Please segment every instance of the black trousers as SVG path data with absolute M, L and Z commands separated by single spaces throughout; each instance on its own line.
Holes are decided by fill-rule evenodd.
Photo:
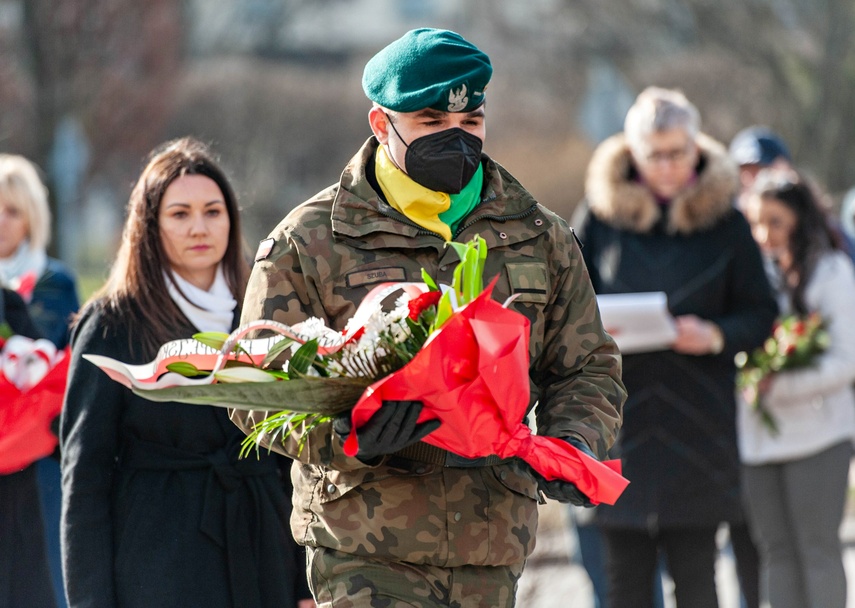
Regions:
M 718 603 L 715 582 L 715 563 L 717 555 L 716 536 L 717 526 L 661 529 L 654 533 L 645 530 L 604 528 L 603 532 L 605 537 L 609 596 L 609 607 L 653 608 L 652 582 L 660 549 L 664 552 L 670 573 L 675 585 L 676 608 L 718 608 Z
M 748 525 L 744 523 L 738 524 L 728 524 L 731 543 L 735 559 L 736 571 L 746 608 L 760 608 L 760 585 L 759 564 L 760 560 L 758 551 L 752 539 Z

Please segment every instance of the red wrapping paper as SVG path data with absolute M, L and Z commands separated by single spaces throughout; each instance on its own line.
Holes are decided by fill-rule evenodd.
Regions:
M 529 320 L 522 315 L 506 308 L 491 299 L 492 286 L 464 308 L 453 315 L 442 328 L 405 367 L 371 385 L 353 409 L 351 416 L 356 433 L 351 433 L 344 445 L 345 453 L 354 457 L 358 449 L 358 430 L 386 400 L 419 400 L 425 404 L 420 421 L 438 418 L 443 424 L 423 440 L 428 443 L 468 458 L 496 455 L 503 458 L 520 457 L 548 480 L 561 479 L 573 482 L 595 504 L 613 504 L 629 482 L 621 476 L 619 461 L 598 462 L 560 439 L 534 435 L 522 421 L 529 402 Z
M 0 374 L 0 474 L 8 474 L 21 470 L 37 460 L 52 453 L 58 444 L 57 438 L 50 430 L 50 424 L 61 411 L 66 384 L 70 356 L 67 348 L 65 355 L 47 374 L 41 381 L 24 393 Z

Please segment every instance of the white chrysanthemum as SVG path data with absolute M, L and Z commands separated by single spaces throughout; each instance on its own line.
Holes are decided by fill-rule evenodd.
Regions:
M 324 321 L 315 317 L 310 318 L 295 325 L 291 328 L 305 341 L 313 339 L 317 340 L 320 345 L 328 346 L 340 343 L 343 339 L 342 334 L 326 326 Z

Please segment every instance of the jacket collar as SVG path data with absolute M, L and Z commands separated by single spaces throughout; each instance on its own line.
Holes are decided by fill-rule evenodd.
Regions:
M 632 179 L 631 155 L 623 133 L 605 140 L 596 150 L 589 165 L 586 181 L 586 196 L 591 212 L 601 220 L 618 228 L 636 232 L 647 232 L 660 220 L 664 208 L 666 212 L 666 230 L 670 233 L 691 234 L 711 227 L 732 209 L 738 183 L 737 170 L 722 145 L 704 134 L 699 134 L 697 139 L 700 155 L 698 178 L 668 205 L 664 207 L 657 202 L 651 192 L 642 184 Z
M 366 175 L 366 169 L 380 143 L 372 135 L 343 170 L 333 203 L 331 218 L 333 232 L 336 236 L 361 241 L 361 246 L 366 248 L 381 247 L 410 248 L 416 246 L 433 246 L 440 250 L 445 246 L 441 236 L 427 232 L 385 202 L 372 187 Z M 484 154 L 485 185 L 481 202 L 460 225 L 465 226 L 480 218 L 504 221 L 531 213 L 542 213 L 531 195 L 506 171 Z M 489 234 L 482 234 L 489 247 L 508 244 L 508 240 L 492 243 Z M 547 222 L 541 222 L 545 229 Z

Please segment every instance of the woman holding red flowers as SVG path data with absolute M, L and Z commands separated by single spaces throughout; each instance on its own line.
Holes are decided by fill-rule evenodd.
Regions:
M 775 433 L 747 402 L 754 396 L 746 394 L 739 407 L 739 436 L 747 514 L 760 552 L 771 608 L 843 608 L 846 604 L 846 583 L 838 531 L 843 516 L 855 423 L 855 270 L 830 227 L 814 189 L 794 171 L 768 170 L 758 175 L 744 208 L 754 236 L 766 257 L 771 261 L 782 315 L 820 316 L 830 338 L 827 348 L 816 356 L 809 366 L 777 372 L 764 379 L 758 387 L 762 408 L 775 421 Z M 797 321 L 787 325 L 794 339 L 801 329 Z
M 13 154 L 0 154 L 0 282 L 14 289 L 25 301 L 28 313 L 41 337 L 48 339 L 60 350 L 68 344 L 70 322 L 79 305 L 75 276 L 63 262 L 47 255 L 47 248 L 51 239 L 51 214 L 48 202 L 48 191 L 40 176 L 40 169 L 25 157 Z M 61 501 L 61 484 L 58 453 L 38 460 L 35 464 L 45 527 L 44 533 L 56 603 L 60 608 L 64 608 L 61 574 L 59 524 Z
M 39 497 L 36 466 L 30 465 L 18 471 L 0 475 L 0 606 L 6 607 L 21 606 L 38 606 L 48 608 L 56 606 L 44 542 L 43 517 Z M 24 301 L 16 292 L 3 287 L 0 291 L 0 351 L 7 337 L 18 335 L 34 339 L 41 337 L 29 315 Z M 7 432 L 10 421 L 0 410 L 0 431 Z M 5 468 L 8 463 L 0 460 L 0 468 Z M 0 408 L 7 404 L 0 402 Z

